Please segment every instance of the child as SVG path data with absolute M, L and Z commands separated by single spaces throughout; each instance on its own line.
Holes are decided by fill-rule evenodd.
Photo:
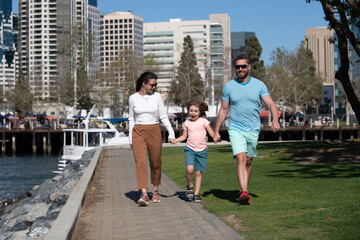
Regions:
M 202 172 L 206 172 L 207 164 L 207 155 L 206 134 L 206 130 L 212 138 L 214 136 L 214 132 L 211 127 L 209 121 L 205 118 L 206 116 L 205 111 L 208 111 L 208 105 L 201 101 L 192 101 L 187 105 L 189 116 L 189 120 L 186 120 L 183 124 L 183 132 L 181 136 L 175 139 L 172 143 L 173 144 L 184 141 L 187 137 L 187 142 L 184 149 L 185 153 L 186 167 L 186 178 L 188 183 L 186 191 L 186 196 L 190 199 L 194 198 L 194 202 L 202 202 L 201 198 L 199 194 L 202 178 Z M 193 191 L 193 173 L 195 169 L 195 191 Z

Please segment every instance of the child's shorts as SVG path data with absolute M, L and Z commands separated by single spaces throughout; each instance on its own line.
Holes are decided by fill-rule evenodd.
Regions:
M 193 150 L 186 146 L 185 145 L 184 150 L 185 154 L 186 166 L 190 166 L 188 165 L 194 166 L 194 170 L 197 171 L 206 172 L 207 166 L 207 149 L 205 149 L 199 152 L 197 152 Z
M 256 157 L 257 155 L 256 146 L 257 148 L 258 139 L 260 131 L 258 130 L 253 131 L 249 132 L 244 132 L 233 129 L 229 129 L 228 131 L 234 158 L 239 153 L 243 152 L 247 152 L 247 157 Z

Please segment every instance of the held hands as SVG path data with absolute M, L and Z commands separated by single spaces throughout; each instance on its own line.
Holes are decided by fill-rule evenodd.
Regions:
M 215 144 L 221 141 L 221 138 L 219 133 L 217 132 L 215 132 L 215 134 L 213 138 L 213 140 Z
M 168 141 L 169 143 L 174 144 L 177 142 L 175 138 L 169 138 Z

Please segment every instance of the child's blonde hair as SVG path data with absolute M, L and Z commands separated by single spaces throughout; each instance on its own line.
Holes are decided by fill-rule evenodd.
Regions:
M 204 112 L 208 111 L 208 105 L 204 102 L 203 101 L 193 100 L 194 101 L 190 101 L 187 105 L 188 112 L 191 106 L 195 106 L 199 108 L 200 113 L 200 117 L 206 117 L 206 113 Z

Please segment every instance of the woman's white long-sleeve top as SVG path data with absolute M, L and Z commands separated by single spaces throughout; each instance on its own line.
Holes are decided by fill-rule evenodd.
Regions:
M 162 123 L 167 130 L 169 134 L 169 138 L 175 138 L 175 134 L 167 115 L 163 100 L 160 94 L 156 92 L 154 92 L 149 95 L 143 96 L 136 92 L 130 96 L 129 101 L 129 141 L 132 145 L 132 131 L 135 124 L 145 125 L 149 125 L 159 123 L 159 118 Z

